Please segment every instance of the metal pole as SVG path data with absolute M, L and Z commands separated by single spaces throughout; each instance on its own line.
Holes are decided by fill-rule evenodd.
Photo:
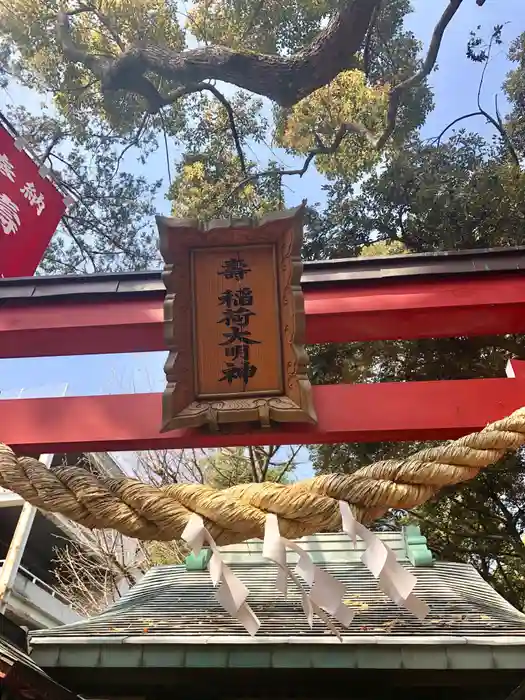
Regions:
M 25 502 L 18 520 L 9 548 L 6 558 L 0 570 L 0 613 L 4 614 L 7 608 L 7 603 L 15 581 L 36 514 L 37 508 L 29 503 Z M 48 468 L 50 468 L 54 454 L 40 455 L 40 460 Z
M 8 600 L 15 582 L 36 514 L 37 508 L 33 506 L 28 502 L 24 502 L 9 548 L 6 558 L 0 570 L 0 613 L 4 614 L 7 608 Z M 49 470 L 51 466 L 54 454 L 42 454 L 39 459 Z M 66 396 L 68 389 L 68 385 L 66 382 L 62 392 L 62 396 Z M 23 395 L 24 389 L 19 392 L 19 399 Z

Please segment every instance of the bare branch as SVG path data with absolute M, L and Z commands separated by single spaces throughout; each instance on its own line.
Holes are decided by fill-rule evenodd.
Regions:
M 95 260 L 91 252 L 88 247 L 83 244 L 78 238 L 72 229 L 67 217 L 63 217 L 61 222 L 68 232 L 72 239 L 75 243 L 83 255 L 87 257 L 91 263 L 93 267 L 93 271 L 96 272 L 97 270 L 97 265 Z
M 185 544 L 180 542 L 162 542 L 143 543 L 111 531 L 93 531 L 88 533 L 82 526 L 74 525 L 75 542 L 68 541 L 56 551 L 58 589 L 71 600 L 75 608 L 84 615 L 91 615 L 102 611 L 124 594 L 130 586 L 134 585 L 147 569 L 158 564 L 179 563 L 187 553 Z M 206 476 L 217 476 L 224 487 L 249 480 L 251 461 L 255 480 L 260 481 L 268 475 L 269 466 L 280 466 L 280 471 L 275 481 L 280 482 L 289 470 L 293 468 L 300 447 L 293 448 L 284 463 L 272 462 L 281 448 L 272 446 L 266 448 L 240 449 L 234 448 L 217 450 L 210 454 L 210 450 L 169 450 L 140 453 L 135 471 L 136 476 L 147 482 L 160 485 L 185 481 L 205 483 L 199 464 L 206 457 L 212 473 Z
M 254 449 L 251 445 L 248 448 L 248 452 L 250 460 L 250 464 L 252 473 L 252 478 L 255 483 L 261 482 L 262 480 L 259 473 L 257 462 L 255 458 Z
M 65 135 L 60 131 L 55 133 L 43 154 L 41 160 L 41 164 L 45 165 L 46 161 L 51 158 L 50 157 L 54 148 L 58 145 L 59 142 L 65 138 Z
M 475 111 L 461 116 L 455 119 L 451 122 L 441 131 L 439 135 L 432 139 L 431 138 L 432 143 L 440 144 L 442 138 L 446 132 L 456 124 L 462 121 L 475 116 L 483 116 L 483 112 L 479 111 Z
M 76 531 L 74 542 L 68 540 L 66 546 L 59 547 L 55 552 L 57 565 L 55 572 L 59 589 L 73 604 L 74 608 L 84 615 L 89 616 L 103 611 L 137 582 L 146 570 L 157 564 L 181 563 L 187 553 L 184 543 L 177 542 L 153 543 L 144 543 L 122 535 L 113 531 L 96 531 L 87 532 L 82 526 L 71 524 Z M 144 455 L 150 467 L 157 463 L 157 471 L 174 468 L 191 452 L 195 458 L 195 451 L 163 451 Z M 157 474 L 148 468 L 146 472 L 146 480 L 158 484 Z
M 281 483 L 286 474 L 295 467 L 295 461 L 299 452 L 302 448 L 302 445 L 297 447 L 293 448 L 290 456 L 288 460 L 282 465 L 282 469 L 277 475 L 275 479 L 276 483 Z
M 207 91 L 213 94 L 216 99 L 222 104 L 227 113 L 234 143 L 239 159 L 242 173 L 246 175 L 247 171 L 245 157 L 242 149 L 241 140 L 236 125 L 233 109 L 225 96 L 212 84 L 204 82 L 198 83 L 191 83 L 176 89 L 166 96 L 162 98 L 164 105 L 172 104 L 179 99 L 184 96 L 201 92 Z
M 72 542 L 68 541 L 65 547 L 58 548 L 55 553 L 57 587 L 72 603 L 74 608 L 84 615 L 91 615 L 104 610 L 119 598 L 126 589 L 135 584 L 145 570 L 151 566 L 148 550 L 143 544 L 114 532 L 93 531 L 89 537 L 84 536 L 82 527 L 78 527 L 78 539 Z
M 168 176 L 168 181 L 171 188 L 172 182 L 171 168 L 167 136 L 165 124 L 164 115 L 160 111 L 160 117 L 162 125 L 163 131 L 163 136 L 165 149 L 166 161 Z
M 495 105 L 496 119 L 482 107 L 481 100 L 481 95 L 487 68 L 490 60 L 494 39 L 494 33 L 489 42 L 477 92 L 477 102 L 478 110 L 454 119 L 451 123 L 447 125 L 433 141 L 439 144 L 444 134 L 454 125 L 463 120 L 476 116 L 483 116 L 497 131 L 500 135 L 506 147 L 509 154 L 519 169 L 521 166 L 520 160 L 509 135 L 504 125 L 499 112 L 497 98 L 497 94 L 495 97 Z
M 159 486 L 174 483 L 204 483 L 204 477 L 198 461 L 206 454 L 201 450 L 164 450 L 143 452 L 138 454 L 137 477 L 148 482 Z
M 255 453 L 258 459 L 261 481 L 265 481 L 267 477 L 270 466 L 272 466 L 272 459 L 279 449 L 279 446 L 269 446 L 266 448 L 255 448 Z
M 412 76 L 391 89 L 389 97 L 389 103 L 385 128 L 383 132 L 376 142 L 376 146 L 377 150 L 381 150 L 395 130 L 398 110 L 400 105 L 403 94 L 422 83 L 428 76 L 435 66 L 445 30 L 453 18 L 462 3 L 463 0 L 451 0 L 434 29 L 426 57 L 420 69 Z
M 243 175 L 247 175 L 246 163 L 240 139 L 236 125 L 234 113 L 230 103 L 222 93 L 216 88 L 210 84 L 203 84 L 201 88 L 202 90 L 206 90 L 212 93 L 223 106 L 227 113 L 234 142 Z
M 138 148 L 141 136 L 147 125 L 148 120 L 150 115 L 146 113 L 143 118 L 140 124 L 134 137 L 126 146 L 122 151 L 118 157 L 113 177 L 115 177 L 119 170 L 121 162 L 125 154 L 133 147 L 137 146 Z

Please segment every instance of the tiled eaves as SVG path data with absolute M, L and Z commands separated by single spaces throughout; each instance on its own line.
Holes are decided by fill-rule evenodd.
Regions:
M 332 637 L 316 640 L 279 637 L 253 643 L 250 639 L 216 638 L 212 641 L 201 637 L 196 644 L 191 640 L 140 641 L 97 643 L 89 646 L 73 643 L 59 646 L 35 644 L 32 654 L 34 660 L 46 669 L 61 668 L 118 669 L 133 668 L 153 669 L 174 668 L 252 668 L 399 669 L 471 670 L 476 669 L 525 669 L 525 640 L 481 640 L 458 637 L 440 640 L 438 645 L 435 640 L 378 638 L 345 638 L 342 643 Z
M 481 274 L 507 274 L 525 270 L 525 246 L 511 248 L 430 253 L 379 257 L 367 257 L 305 262 L 302 282 L 303 290 L 320 286 L 339 286 L 351 283 L 362 283 L 394 280 L 465 276 L 477 276 Z M 160 270 L 149 271 L 60 276 L 39 276 L 27 278 L 0 279 L 0 303 L 4 300 L 18 301 L 55 298 L 60 299 L 101 297 L 105 299 L 122 299 L 130 295 L 163 297 L 165 292 Z

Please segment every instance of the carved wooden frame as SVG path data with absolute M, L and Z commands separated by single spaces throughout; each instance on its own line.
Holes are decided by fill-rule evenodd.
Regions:
M 165 366 L 167 385 L 163 395 L 162 420 L 161 433 L 180 428 L 196 428 L 207 425 L 213 430 L 234 423 L 257 423 L 263 427 L 269 427 L 272 422 L 316 422 L 310 382 L 307 375 L 308 357 L 304 346 L 305 332 L 305 315 L 301 279 L 303 267 L 301 260 L 303 206 L 296 209 L 267 215 L 259 221 L 217 220 L 204 227 L 194 221 L 157 216 L 160 239 L 160 249 L 165 262 L 162 278 L 166 287 L 164 307 L 164 334 L 169 353 Z M 270 244 L 275 245 L 279 286 L 280 320 L 284 381 L 284 394 L 279 396 L 230 398 L 203 400 L 197 398 L 194 381 L 193 330 L 191 262 L 191 250 L 197 248 Z

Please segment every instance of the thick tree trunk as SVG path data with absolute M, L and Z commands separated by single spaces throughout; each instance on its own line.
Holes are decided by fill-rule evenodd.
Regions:
M 74 61 L 83 63 L 100 79 L 104 89 L 132 91 L 146 97 L 153 112 L 161 106 L 162 100 L 151 83 L 144 76 L 146 72 L 153 73 L 181 86 L 198 83 L 207 80 L 220 80 L 268 98 L 281 106 L 290 107 L 317 89 L 329 83 L 341 72 L 357 65 L 356 54 L 362 46 L 371 18 L 380 0 L 342 0 L 341 11 L 306 49 L 287 57 L 235 51 L 224 47 L 209 47 L 177 53 L 159 45 L 131 47 L 115 59 L 101 58 L 89 55 L 74 45 L 69 30 L 69 16 L 60 13 L 57 30 L 58 38 L 67 57 Z

